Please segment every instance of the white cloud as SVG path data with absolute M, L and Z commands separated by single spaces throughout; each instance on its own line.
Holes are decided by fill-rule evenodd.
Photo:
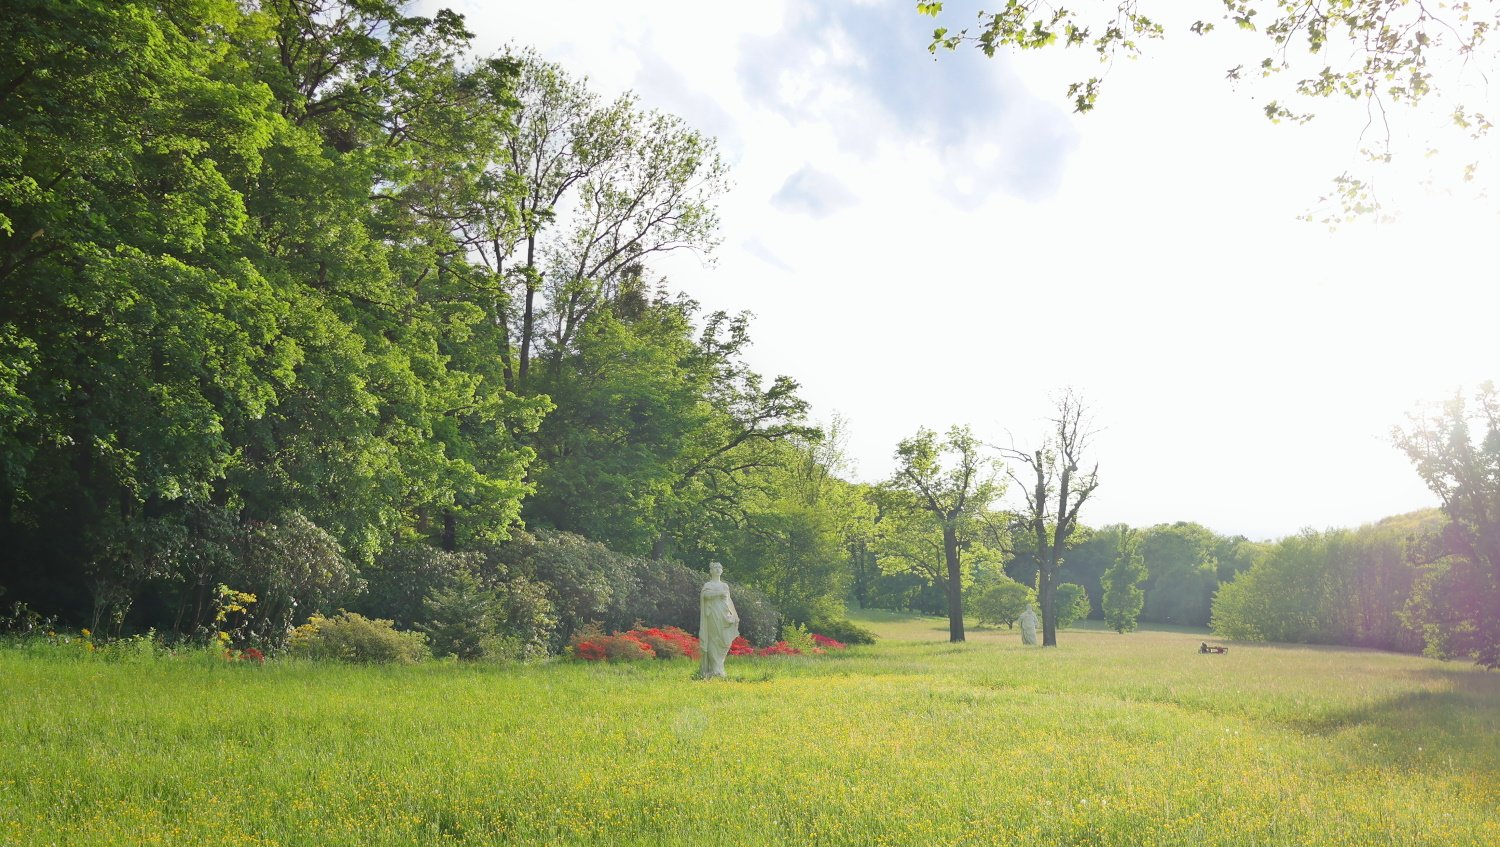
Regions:
M 857 202 L 858 198 L 836 177 L 807 164 L 789 176 L 771 198 L 771 205 L 781 211 L 801 213 L 816 218 L 824 218 Z
M 758 237 L 751 237 L 742 242 L 743 248 L 747 253 L 760 259 L 769 265 L 781 271 L 788 273 L 795 273 L 795 269 L 778 256 Z

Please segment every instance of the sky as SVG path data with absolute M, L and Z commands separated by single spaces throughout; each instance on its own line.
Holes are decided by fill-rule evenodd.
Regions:
M 1066 83 L 1100 73 L 1090 56 L 1053 50 L 987 59 L 973 49 L 933 56 L 926 50 L 934 24 L 906 0 L 768 0 L 731 4 L 653 0 L 549 0 L 545 4 L 470 1 L 441 3 L 465 14 L 480 54 L 512 44 L 533 46 L 608 97 L 634 90 L 643 106 L 675 114 L 718 140 L 734 184 L 720 205 L 722 243 L 711 259 L 678 253 L 657 264 L 670 284 L 712 309 L 753 312 L 751 364 L 762 373 L 793 375 L 818 420 L 844 419 L 856 478 L 873 482 L 891 475 L 896 442 L 919 429 L 966 424 L 991 444 L 1030 446 L 1044 437 L 1052 403 L 1068 387 L 1085 398 L 1098 431 L 1091 448 L 1103 483 L 1081 517 L 1088 524 L 1197 521 L 1221 533 L 1268 539 L 1311 528 L 1355 526 L 1436 503 L 1390 438 L 1415 408 L 1497 376 L 1496 204 L 1446 187 L 1404 192 L 1398 186 L 1468 150 L 1422 160 L 1386 179 L 1397 220 L 1329 228 L 1297 219 L 1357 157 L 1364 110 L 1332 106 L 1307 125 L 1272 125 L 1261 112 L 1270 92 L 1255 81 L 1230 83 L 1226 68 L 1260 59 L 1253 35 L 1197 40 L 1178 29 L 1140 60 L 1110 65 L 1098 109 L 1073 115 Z M 941 24 L 959 29 L 983 3 L 949 2 Z M 1397 126 L 1420 129 L 1436 120 L 1429 113 Z

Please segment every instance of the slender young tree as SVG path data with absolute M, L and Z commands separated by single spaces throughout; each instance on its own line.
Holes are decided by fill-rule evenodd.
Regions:
M 1139 551 L 1138 539 L 1130 528 L 1121 526 L 1118 535 L 1118 543 L 1114 563 L 1103 575 L 1103 610 L 1107 624 L 1118 633 L 1135 631 L 1144 600 L 1144 593 L 1138 585 L 1147 578 L 1147 571 Z
M 923 508 L 930 512 L 941 525 L 946 574 L 951 643 L 965 641 L 959 538 L 961 525 L 983 513 L 989 504 L 1004 491 L 993 462 L 984 456 L 982 444 L 967 427 L 953 426 L 941 443 L 934 431 L 923 428 L 914 436 L 900 442 L 895 453 L 898 467 L 890 486 L 911 493 Z
M 1056 414 L 1052 421 L 1052 432 L 1041 447 L 1029 452 L 1012 447 L 999 449 L 1002 455 L 1013 462 L 1006 471 L 1023 491 L 1026 499 L 1026 524 L 1035 538 L 1038 567 L 1038 592 L 1043 618 L 1043 646 L 1056 646 L 1057 613 L 1056 604 L 1057 573 L 1069 538 L 1077 527 L 1078 513 L 1098 486 L 1097 464 L 1085 471 L 1080 464 L 1094 432 L 1081 399 L 1069 390 L 1058 400 Z

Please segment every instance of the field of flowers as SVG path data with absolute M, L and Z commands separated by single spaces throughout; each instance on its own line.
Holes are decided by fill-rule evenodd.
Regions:
M 976 632 L 965 645 L 948 645 L 940 621 L 886 617 L 864 621 L 887 637 L 877 644 L 812 655 L 731 656 L 728 681 L 695 682 L 692 661 L 562 662 L 520 667 L 451 664 L 363 667 L 281 660 L 227 662 L 209 655 L 165 657 L 50 647 L 0 647 L 0 845 L 414 845 L 418 844 L 773 845 L 1494 845 L 1500 842 L 1500 676 L 1464 665 L 1368 651 L 1236 644 L 1226 656 L 1198 655 L 1198 633 L 1066 631 L 1055 651 L 1023 648 L 1014 632 Z

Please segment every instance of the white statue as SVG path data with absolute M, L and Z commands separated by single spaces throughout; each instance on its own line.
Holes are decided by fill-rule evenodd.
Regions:
M 713 562 L 710 566 L 711 579 L 702 587 L 700 602 L 700 621 L 699 632 L 701 659 L 699 676 L 704 679 L 725 677 L 724 662 L 733 641 L 739 634 L 738 628 L 739 618 L 731 598 L 729 587 L 721 578 L 723 568 L 719 562 Z
M 1037 632 L 1038 618 L 1029 604 L 1019 619 L 1023 644 L 1033 646 L 1037 646 Z

